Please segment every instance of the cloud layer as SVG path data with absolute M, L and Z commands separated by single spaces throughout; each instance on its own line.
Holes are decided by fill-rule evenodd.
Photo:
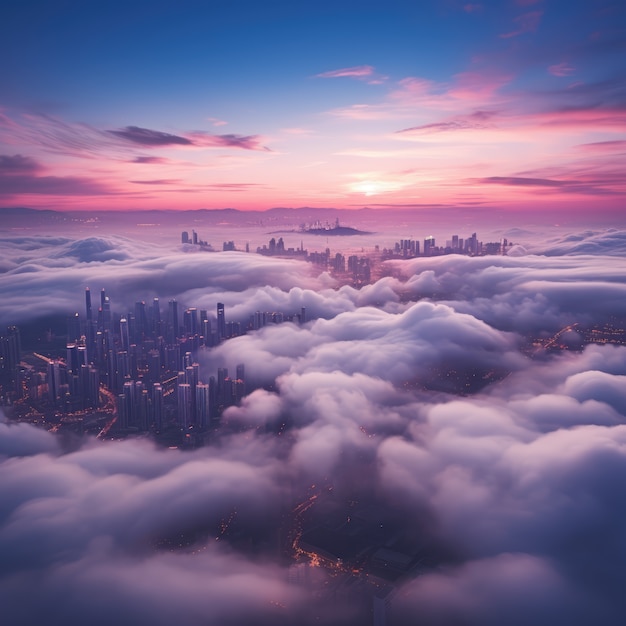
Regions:
M 587 345 L 584 350 L 528 352 L 528 336 L 549 336 L 568 323 L 602 324 L 611 316 L 625 316 L 621 257 L 622 233 L 611 231 L 568 236 L 545 244 L 544 254 L 472 258 L 455 256 L 388 262 L 390 275 L 365 288 L 331 287 L 327 277 L 315 277 L 307 264 L 238 253 L 194 254 L 179 251 L 157 258 L 149 245 L 117 237 L 84 239 L 7 237 L 0 284 L 7 314 L 47 306 L 59 312 L 81 307 L 84 282 L 117 295 L 112 302 L 131 305 L 141 289 L 164 298 L 158 287 L 191 306 L 207 307 L 217 298 L 228 303 L 229 319 L 243 318 L 256 310 L 295 312 L 305 305 L 311 321 L 269 326 L 228 341 L 200 356 L 203 375 L 244 361 L 251 388 L 241 405 L 225 410 L 222 431 L 204 448 L 187 452 L 159 449 L 146 439 L 74 442 L 71 446 L 32 425 L 0 422 L 0 602 L 14 623 L 172 624 L 367 624 L 372 593 L 327 600 L 338 580 L 317 569 L 297 577 L 283 547 L 292 508 L 311 496 L 311 485 L 332 486 L 332 498 L 379 512 L 410 554 L 424 554 L 420 567 L 397 581 L 391 599 L 394 624 L 414 624 L 416 614 L 427 624 L 483 624 L 616 623 L 626 608 L 620 582 L 626 574 L 623 491 L 626 472 L 626 348 L 620 345 Z M 20 297 L 18 283 L 30 293 L 30 308 Z M 605 254 L 589 255 L 588 245 Z

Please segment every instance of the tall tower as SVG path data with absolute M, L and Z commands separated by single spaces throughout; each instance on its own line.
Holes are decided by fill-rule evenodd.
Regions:
M 152 324 L 151 329 L 154 337 L 158 337 L 162 335 L 161 322 L 161 318 L 159 298 L 155 297 L 152 304 Z
M 85 291 L 86 314 L 86 316 L 87 323 L 90 323 L 92 320 L 92 313 L 91 296 L 90 289 L 87 287 Z
M 175 299 L 169 300 L 169 311 L 170 337 L 172 344 L 179 335 L 178 306 L 178 304 Z
M 225 304 L 217 302 L 217 330 L 219 339 L 222 340 L 226 337 L 226 325 L 224 305 Z
M 128 351 L 130 346 L 130 338 L 128 320 L 125 318 L 120 318 L 120 330 L 121 342 L 123 350 Z

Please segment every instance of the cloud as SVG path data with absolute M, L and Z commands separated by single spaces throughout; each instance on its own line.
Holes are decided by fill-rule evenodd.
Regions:
M 169 162 L 169 160 L 161 157 L 149 156 L 136 156 L 132 161 L 133 163 L 146 164 L 165 164 Z
M 194 145 L 204 147 L 233 147 L 248 150 L 254 150 L 258 151 L 271 152 L 269 148 L 261 144 L 261 138 L 257 135 L 253 135 L 245 136 L 233 134 L 214 135 L 200 131 L 196 131 L 188 134 L 188 136 Z
M 0 460 L 9 457 L 13 457 L 34 455 L 44 453 L 55 453 L 60 449 L 59 442 L 55 437 L 44 430 L 33 428 L 27 424 L 17 423 L 12 423 L 7 421 L 1 409 L 0 412 Z
M 196 131 L 188 133 L 184 136 L 172 134 L 134 126 L 128 126 L 123 129 L 106 131 L 107 132 L 128 142 L 146 147 L 169 146 L 228 147 L 234 147 L 249 150 L 255 150 L 270 151 L 267 147 L 260 145 L 258 135 L 246 136 L 233 134 L 215 135 L 202 131 Z
M 316 75 L 317 78 L 326 78 L 349 77 L 363 78 L 371 76 L 374 72 L 374 67 L 367 65 L 360 66 L 357 66 L 324 72 Z
M 113 189 L 98 180 L 85 177 L 70 177 L 48 176 L 42 175 L 44 168 L 32 158 L 19 155 L 0 155 L 0 194 L 9 197 L 16 195 L 61 195 L 77 196 L 86 195 L 90 196 L 107 195 L 115 193 Z
M 202 253 L 195 254 L 173 249 L 166 251 L 156 249 L 152 244 L 115 236 L 77 239 L 41 237 L 7 237 L 1 240 L 4 256 L 0 255 L 0 262 L 6 261 L 8 271 L 0 275 L 0 293 L 3 298 L 0 319 L 10 323 L 18 317 L 23 320 L 37 318 L 43 310 L 52 313 L 66 311 L 68 305 L 89 285 L 100 287 L 117 286 L 111 296 L 120 306 L 131 307 L 138 297 L 149 298 L 156 296 L 189 299 L 196 303 L 206 303 L 212 311 L 221 296 L 230 307 L 245 301 L 252 314 L 269 294 L 306 285 L 319 288 L 323 283 L 316 277 L 310 264 L 296 261 L 235 252 L 218 254 Z M 274 292 L 267 285 L 274 285 Z
M 548 67 L 548 72 L 554 76 L 560 77 L 564 77 L 572 75 L 576 69 L 566 62 L 563 62 L 558 64 L 552 65 Z
M 179 179 L 153 179 L 151 180 L 136 180 L 128 181 L 134 184 L 151 185 L 165 185 L 180 184 L 182 181 Z
M 515 186 L 536 186 L 557 187 L 561 187 L 567 184 L 566 182 L 546 179 L 519 177 L 505 177 L 495 176 L 478 179 L 478 181 L 484 184 L 497 184 Z
M 595 171 L 585 172 L 577 171 L 568 172 L 567 169 L 560 171 L 551 170 L 558 175 L 563 176 L 561 180 L 546 178 L 522 176 L 494 176 L 477 179 L 472 179 L 468 182 L 490 185 L 502 185 L 514 187 L 543 188 L 550 188 L 559 189 L 561 193 L 567 193 L 589 195 L 618 195 L 622 194 L 623 180 L 622 173 L 609 168 L 604 171 L 597 167 Z M 545 173 L 540 171 L 528 173 Z
M 533 233 L 527 230 L 507 233 L 530 252 L 522 256 L 465 257 L 454 255 L 385 262 L 385 277 L 361 289 L 346 286 L 331 288 L 304 263 L 237 253 L 189 254 L 119 237 L 4 237 L 0 245 L 9 267 L 0 277 L 3 315 L 19 312 L 21 321 L 43 307 L 59 313 L 79 301 L 85 285 L 106 287 L 116 312 L 145 295 L 170 296 L 213 312 L 216 301 L 226 302 L 228 320 L 243 320 L 256 311 L 307 312 L 307 323 L 271 324 L 199 354 L 203 379 L 219 367 L 245 363 L 249 392 L 240 405 L 224 411 L 223 424 L 201 449 L 184 451 L 159 448 L 141 437 L 118 441 L 82 440 L 66 451 L 53 433 L 0 420 L 0 603 L 16 623 L 171 624 L 332 624 L 339 626 L 367 623 L 373 595 L 357 576 L 326 577 L 321 569 L 296 566 L 282 552 L 294 508 L 310 499 L 309 526 L 360 524 L 382 517 L 370 546 L 407 555 L 416 566 L 395 582 L 390 599 L 395 624 L 410 625 L 418 614 L 428 624 L 571 623 L 616 624 L 624 613 L 626 446 L 626 347 L 600 344 L 553 352 L 532 349 L 532 338 L 546 338 L 570 323 L 594 326 L 626 317 L 624 230 Z M 360 592 L 323 603 L 325 590 L 335 591 L 340 578 Z
M 606 141 L 596 142 L 581 144 L 577 147 L 583 150 L 595 152 L 606 152 L 619 151 L 626 150 L 626 140 L 610 140 Z
M 17 175 L 32 174 L 41 171 L 42 167 L 35 160 L 30 157 L 27 157 L 17 154 L 12 156 L 8 155 L 0 155 L 0 176 L 4 176 L 8 174 L 13 175 Z
M 168 133 L 143 128 L 135 126 L 128 126 L 123 129 L 106 131 L 111 134 L 128 141 L 134 143 L 144 146 L 158 146 L 181 145 L 192 145 L 192 141 L 184 137 Z
M 505 33 L 499 35 L 500 38 L 506 39 L 516 37 L 523 34 L 535 32 L 538 28 L 543 14 L 543 10 L 537 10 L 535 11 L 527 12 L 515 18 L 514 21 L 518 26 L 515 30 Z
M 395 132 L 400 133 L 415 133 L 419 132 L 425 134 L 441 132 L 476 129 L 483 129 L 487 127 L 483 124 L 470 122 L 466 120 L 454 120 L 456 121 L 443 122 L 427 124 L 408 128 Z

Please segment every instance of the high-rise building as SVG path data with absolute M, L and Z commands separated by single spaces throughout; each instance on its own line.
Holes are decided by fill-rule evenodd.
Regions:
M 130 347 L 130 335 L 128 321 L 124 316 L 120 320 L 120 333 L 122 349 L 128 351 Z
M 143 338 L 149 334 L 149 330 L 146 310 L 145 301 L 139 301 L 135 303 L 135 327 L 134 338 L 135 342 L 140 343 L 143 339 Z
M 218 337 L 220 341 L 226 338 L 226 330 L 225 309 L 223 303 L 217 302 L 217 327 Z
M 182 383 L 177 385 L 177 400 L 178 422 L 183 428 L 187 428 L 192 425 L 192 408 L 191 385 L 184 383 Z
M 87 323 L 91 322 L 92 318 L 92 313 L 91 296 L 90 289 L 87 287 L 85 291 L 86 314 Z
M 158 337 L 162 335 L 160 306 L 159 298 L 154 297 L 152 307 L 152 313 L 151 328 L 153 337 Z
M 198 334 L 198 317 L 196 308 L 192 307 L 187 309 L 184 313 L 184 330 L 187 335 L 194 335 Z
M 198 383 L 196 387 L 196 422 L 199 427 L 204 430 L 210 425 L 210 417 L 211 413 L 210 400 L 210 389 L 208 384 Z
M 111 331 L 112 329 L 112 321 L 110 304 L 110 300 L 108 296 L 105 296 L 103 305 L 102 309 L 103 315 L 103 329 Z
M 434 254 L 436 245 L 435 244 L 435 237 L 431 236 L 425 239 L 424 240 L 424 254 L 425 256 L 429 256 Z
M 170 343 L 174 343 L 175 339 L 179 337 L 178 305 L 177 300 L 173 299 L 169 301 L 169 317 L 168 321 L 169 325 L 169 337 Z
M 152 390 L 152 419 L 158 432 L 162 431 L 164 423 L 164 412 L 163 389 L 160 383 L 154 383 Z
M 68 342 L 73 342 L 78 341 L 81 337 L 80 321 L 78 312 L 67 318 L 67 338 Z
M 245 380 L 245 365 L 243 364 L 238 364 L 236 367 L 236 378 L 240 380 Z

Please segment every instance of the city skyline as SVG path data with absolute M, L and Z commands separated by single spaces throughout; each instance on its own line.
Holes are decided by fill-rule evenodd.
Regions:
M 0 100 L 0 206 L 91 210 L 233 208 L 262 210 L 278 206 L 414 208 L 453 207 L 482 208 L 486 216 L 502 211 L 549 212 L 557 216 L 589 213 L 620 218 L 624 191 L 624 118 L 623 65 L 625 10 L 619 3 L 512 0 L 506 3 L 422 2 L 323 2 L 310 5 L 277 0 L 262 7 L 246 0 L 232 5 L 188 1 L 176 7 L 166 2 L 51 3 L 33 0 L 8 5 L 1 32 L 3 94 Z

